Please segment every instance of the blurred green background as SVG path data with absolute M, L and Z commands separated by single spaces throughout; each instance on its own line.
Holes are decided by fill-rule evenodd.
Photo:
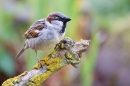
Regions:
M 24 44 L 25 39 L 23 39 L 23 34 L 29 27 L 33 22 L 37 20 L 45 17 L 52 12 L 61 12 L 65 14 L 72 19 L 67 25 L 66 36 L 70 37 L 76 41 L 83 39 L 90 39 L 91 41 L 88 51 L 83 54 L 81 63 L 77 69 L 69 65 L 63 68 L 50 77 L 44 82 L 42 86 L 130 86 L 130 28 L 130 0 L 0 0 L 0 83 L 1 83 L 10 77 L 13 77 L 21 73 L 26 70 L 30 70 L 36 62 L 35 55 L 34 51 L 30 49 L 28 50 L 17 59 L 14 58 L 15 56 Z M 42 58 L 50 53 L 52 50 L 42 52 L 38 52 L 39 58 Z

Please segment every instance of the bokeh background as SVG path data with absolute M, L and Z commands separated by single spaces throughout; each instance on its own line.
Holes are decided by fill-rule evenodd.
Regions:
M 14 58 L 15 56 L 24 44 L 25 39 L 22 38 L 23 34 L 29 27 L 34 21 L 45 17 L 52 12 L 61 12 L 65 14 L 73 20 L 68 23 L 66 37 L 70 37 L 76 41 L 83 39 L 90 39 L 91 43 L 88 50 L 83 54 L 81 63 L 77 69 L 69 65 L 63 68 L 47 79 L 41 86 L 130 86 L 130 0 L 0 0 L 0 84 L 7 79 L 15 76 L 21 73 L 26 70 L 30 70 L 36 62 L 35 54 L 33 50 L 29 49 L 17 59 Z M 40 59 L 42 58 L 51 52 L 53 49 L 38 53 Z

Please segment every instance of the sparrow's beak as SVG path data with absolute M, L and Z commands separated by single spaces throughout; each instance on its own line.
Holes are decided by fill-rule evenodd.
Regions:
M 65 17 L 64 20 L 64 22 L 67 22 L 71 20 L 70 18 Z

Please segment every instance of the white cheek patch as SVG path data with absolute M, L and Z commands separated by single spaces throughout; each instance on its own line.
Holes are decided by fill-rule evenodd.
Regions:
M 63 22 L 61 21 L 59 21 L 59 26 L 63 27 L 61 26 L 63 26 Z
M 55 25 L 59 27 L 62 27 L 63 26 L 63 22 L 62 21 L 54 20 L 51 22 L 54 26 Z

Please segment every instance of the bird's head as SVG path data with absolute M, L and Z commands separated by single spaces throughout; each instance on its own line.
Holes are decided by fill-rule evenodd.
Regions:
M 47 18 L 46 17 L 46 21 L 53 25 L 56 25 L 62 27 L 64 24 L 65 26 L 67 22 L 71 20 L 71 19 L 67 17 L 67 16 L 60 12 L 54 12 L 50 14 L 49 14 Z

